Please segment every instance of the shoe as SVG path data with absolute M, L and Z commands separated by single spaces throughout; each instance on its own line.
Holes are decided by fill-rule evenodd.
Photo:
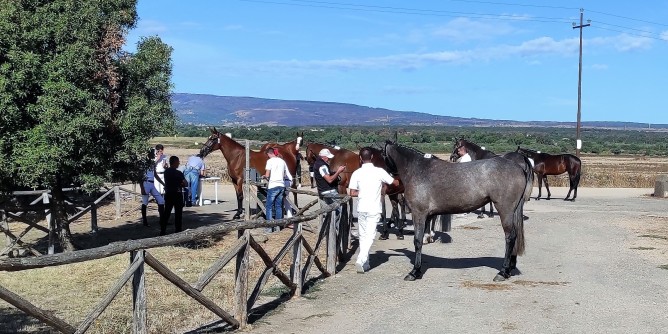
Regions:
M 357 273 L 364 274 L 365 272 L 365 270 L 364 265 L 360 263 L 356 263 L 355 265 Z

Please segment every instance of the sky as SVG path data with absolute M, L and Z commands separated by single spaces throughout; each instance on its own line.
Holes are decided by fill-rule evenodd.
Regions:
M 587 26 L 583 28 L 581 99 L 581 121 L 626 121 L 668 125 L 668 0 L 635 1 L 586 0 L 576 1 L 511 0 L 505 1 L 433 0 L 410 1 L 390 0 L 266 0 L 138 0 L 138 26 L 128 34 L 126 49 L 132 53 L 141 37 L 158 36 L 172 47 L 174 93 L 186 93 L 348 103 L 364 106 L 451 116 L 526 121 L 576 121 L 578 109 L 579 37 L 580 8 Z

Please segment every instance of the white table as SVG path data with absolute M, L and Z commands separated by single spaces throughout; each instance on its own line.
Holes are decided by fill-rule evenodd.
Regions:
M 203 187 L 205 183 L 205 182 L 202 181 L 213 181 L 214 183 L 215 203 L 218 204 L 218 185 L 221 178 L 219 177 L 204 177 L 206 178 L 201 178 L 199 179 L 200 183 L 198 189 L 198 196 L 199 198 L 197 204 L 200 206 L 204 205 L 203 204 L 203 200 L 202 193 Z

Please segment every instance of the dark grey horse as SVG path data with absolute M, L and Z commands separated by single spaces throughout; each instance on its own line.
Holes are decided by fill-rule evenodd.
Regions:
M 460 158 L 459 151 L 459 147 L 465 147 L 472 160 L 478 160 L 487 159 L 499 156 L 491 151 L 486 150 L 474 143 L 463 139 L 455 139 L 453 147 L 453 151 L 449 159 L 453 162 Z M 530 174 L 530 180 L 525 191 L 525 198 L 528 202 L 533 188 L 533 183 L 534 177 L 533 172 L 533 166 L 527 157 L 517 152 L 510 152 L 502 155 L 502 157 L 515 162 L 520 165 L 520 166 L 525 172 Z M 483 205 L 479 216 L 477 218 L 483 218 L 485 210 Z M 493 206 L 490 201 L 490 212 L 489 217 L 493 217 Z
M 500 281 L 510 278 L 512 269 L 516 268 L 517 256 L 522 254 L 525 246 L 524 239 L 523 214 L 524 196 L 530 173 L 526 173 L 515 163 L 501 157 L 474 161 L 464 164 L 454 164 L 428 156 L 414 149 L 393 143 L 387 142 L 384 148 L 384 154 L 388 168 L 400 176 L 405 188 L 405 198 L 412 211 L 415 234 L 414 238 L 415 254 L 414 267 L 404 279 L 411 281 L 422 277 L 421 264 L 421 254 L 426 221 L 432 216 L 442 214 L 453 214 L 469 212 L 490 201 L 494 203 L 498 211 L 505 235 L 506 247 L 503 267 L 493 280 Z

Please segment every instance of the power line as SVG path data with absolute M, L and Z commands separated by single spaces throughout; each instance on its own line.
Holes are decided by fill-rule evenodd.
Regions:
M 574 10 L 578 10 L 581 8 L 555 6 L 543 5 L 521 4 L 515 3 L 493 2 L 487 1 L 462 0 L 450 0 L 448 1 L 459 2 L 473 3 L 486 4 L 500 5 L 515 6 L 525 7 L 546 8 L 557 9 Z
M 402 14 L 445 17 L 461 17 L 481 19 L 487 19 L 513 21 L 524 21 L 554 23 L 568 23 L 572 21 L 566 18 L 534 17 L 530 18 L 507 14 L 494 14 L 465 12 L 436 10 L 420 9 L 382 6 L 361 5 L 345 3 L 341 3 L 318 1 L 296 0 L 290 0 L 295 2 L 287 2 L 264 0 L 237 0 L 244 2 L 251 2 L 303 7 L 324 8 L 335 9 L 352 10 L 366 12 L 376 12 Z
M 641 22 L 657 25 L 664 26 L 668 26 L 668 24 L 659 23 L 645 20 L 641 19 L 632 18 L 630 17 L 613 14 L 597 11 L 588 9 L 589 12 L 605 15 L 606 15 L 619 18 Z
M 592 26 L 592 28 L 622 33 L 635 36 L 652 39 L 663 41 L 667 41 L 666 39 L 659 37 L 654 37 L 654 36 L 638 34 L 626 31 L 616 29 L 612 29 L 599 26 L 595 25 L 596 26 Z

